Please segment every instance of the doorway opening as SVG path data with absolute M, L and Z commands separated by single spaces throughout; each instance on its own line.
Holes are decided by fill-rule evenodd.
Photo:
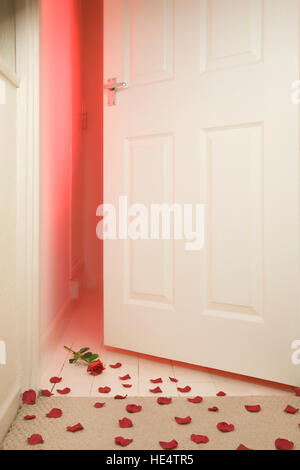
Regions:
M 96 210 L 102 199 L 102 37 L 103 5 L 101 0 L 50 0 L 41 2 L 41 197 L 41 312 L 40 329 L 41 371 L 52 360 L 56 350 L 60 350 L 66 340 L 72 346 L 79 340 L 98 351 L 103 345 L 102 287 L 102 244 L 96 237 Z

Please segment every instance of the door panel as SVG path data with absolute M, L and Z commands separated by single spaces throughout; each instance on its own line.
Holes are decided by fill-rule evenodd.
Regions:
M 300 373 L 291 360 L 291 345 L 300 330 L 299 297 L 299 108 L 290 102 L 291 83 L 299 76 L 299 0 L 157 0 L 153 1 L 105 0 L 105 80 L 112 77 L 129 82 L 129 88 L 118 94 L 117 106 L 109 107 L 105 101 L 104 122 L 104 201 L 118 206 L 119 196 L 127 195 L 129 204 L 142 203 L 149 209 L 151 203 L 205 204 L 205 246 L 201 251 L 187 252 L 184 240 L 105 240 L 104 245 L 104 287 L 105 343 L 111 346 L 275 381 L 296 384 Z

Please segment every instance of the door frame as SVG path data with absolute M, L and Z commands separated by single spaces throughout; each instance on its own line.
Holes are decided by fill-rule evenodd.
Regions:
M 39 103 L 40 99 L 39 80 L 40 20 L 40 0 L 16 0 L 16 70 L 20 81 L 17 93 L 17 245 L 16 249 L 17 259 L 17 271 L 16 304 L 18 323 L 18 344 L 19 366 L 18 377 L 21 391 L 29 387 L 36 388 L 38 384 L 39 358 L 39 320 L 40 310 L 39 303 L 40 281 L 40 253 L 39 244 L 40 222 L 39 208 L 40 194 L 40 149 L 39 134 L 40 128 Z
M 0 59 L 0 73 L 16 87 L 17 95 L 16 124 L 17 128 L 16 147 L 16 252 L 16 268 L 15 307 L 17 324 L 15 335 L 17 345 L 15 379 L 5 401 L 0 407 L 0 442 L 10 426 L 18 410 L 22 391 L 31 388 L 37 388 L 38 383 L 39 357 L 39 281 L 40 275 L 39 262 L 40 256 L 39 251 L 39 215 L 40 181 L 39 161 L 40 157 L 39 138 L 39 39 L 40 17 L 40 0 L 14 0 L 15 4 L 16 38 L 16 64 L 15 71 Z

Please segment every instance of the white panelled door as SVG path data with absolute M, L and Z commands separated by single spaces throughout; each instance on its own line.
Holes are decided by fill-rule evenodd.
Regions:
M 128 204 L 185 203 L 205 205 L 205 245 L 201 251 L 186 251 L 185 240 L 104 240 L 104 290 L 105 344 L 111 346 L 260 378 L 297 385 L 300 377 L 300 366 L 292 363 L 292 343 L 300 337 L 299 293 L 300 289 L 299 214 L 299 107 L 291 102 L 292 83 L 298 79 L 300 67 L 299 0 L 105 0 L 104 27 L 105 49 L 105 81 L 112 77 L 128 83 L 128 88 L 117 92 L 117 106 L 109 106 L 105 96 L 104 125 L 104 200 L 118 208 L 119 196 L 128 196 Z

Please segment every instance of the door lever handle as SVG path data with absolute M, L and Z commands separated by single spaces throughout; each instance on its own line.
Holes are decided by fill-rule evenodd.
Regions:
M 108 106 L 112 106 L 116 105 L 116 92 L 122 89 L 126 89 L 128 86 L 126 82 L 117 82 L 117 80 L 114 76 L 114 78 L 110 78 L 106 84 L 104 84 L 104 90 L 106 90 L 108 95 Z

